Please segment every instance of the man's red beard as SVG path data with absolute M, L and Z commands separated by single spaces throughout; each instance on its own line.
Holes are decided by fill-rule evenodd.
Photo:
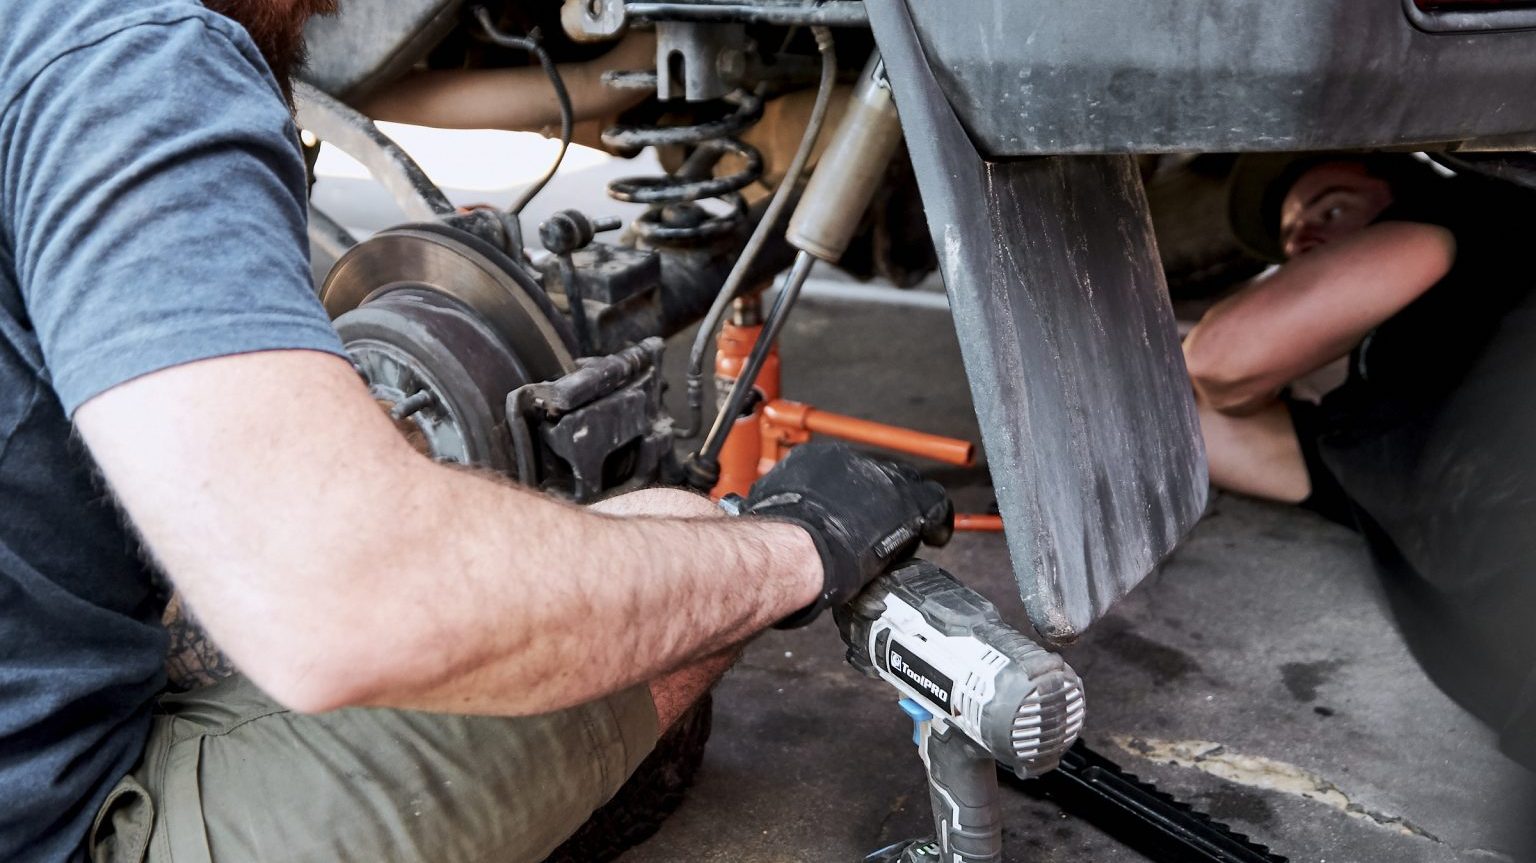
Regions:
M 265 59 L 283 91 L 285 99 L 292 105 L 292 73 L 306 59 L 302 28 L 312 15 L 334 13 L 337 0 L 203 0 L 206 7 L 235 21 L 243 26 Z

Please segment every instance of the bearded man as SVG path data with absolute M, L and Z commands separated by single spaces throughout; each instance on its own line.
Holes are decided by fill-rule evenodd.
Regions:
M 618 788 L 666 727 L 705 691 L 739 643 L 772 623 L 802 623 L 851 596 L 946 516 L 943 492 L 910 473 L 836 448 L 802 449 L 758 485 L 747 511 L 766 518 L 722 519 L 703 497 L 651 489 L 584 510 L 423 458 L 398 436 L 348 362 L 309 284 L 304 167 L 286 97 L 304 20 L 327 4 L 309 0 L 33 0 L 0 5 L 0 755 L 0 861 L 540 860 Z M 161 619 L 172 585 L 243 674 L 233 674 L 182 617 L 174 642 Z M 170 662 L 203 687 L 167 694 L 165 667 Z

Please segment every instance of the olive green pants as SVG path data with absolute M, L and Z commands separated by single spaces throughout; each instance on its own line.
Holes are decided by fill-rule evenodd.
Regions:
M 540 861 L 617 790 L 657 741 L 657 720 L 649 691 L 642 685 L 602 700 L 542 716 L 515 718 L 471 717 L 376 709 L 347 709 L 319 715 L 293 714 L 239 675 L 207 688 L 161 698 L 143 761 L 113 791 L 96 818 L 89 844 L 92 863 L 251 863 L 277 861 L 470 863 Z

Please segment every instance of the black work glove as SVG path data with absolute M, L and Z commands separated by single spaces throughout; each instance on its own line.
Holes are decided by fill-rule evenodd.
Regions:
M 754 484 L 740 512 L 801 525 L 810 533 L 821 556 L 824 574 L 823 590 L 816 601 L 777 624 L 780 629 L 806 625 L 825 608 L 849 601 L 870 581 L 895 564 L 910 558 L 922 541 L 936 546 L 947 543 L 953 531 L 953 505 L 940 484 L 924 479 L 908 465 L 872 459 L 842 444 L 810 444 L 799 446 Z

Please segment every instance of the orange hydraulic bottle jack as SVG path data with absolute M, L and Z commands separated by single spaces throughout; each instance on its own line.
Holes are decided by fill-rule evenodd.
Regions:
M 756 379 L 754 389 L 762 396 L 751 403 L 751 409 L 735 420 L 720 451 L 719 461 L 720 467 L 719 479 L 710 495 L 717 499 L 729 493 L 745 495 L 758 477 L 762 451 L 761 436 L 764 403 L 778 398 L 780 385 L 780 360 L 776 344 L 768 354 Z M 738 300 L 730 318 L 724 324 L 718 337 L 715 371 L 717 393 L 727 393 L 743 366 L 762 329 L 757 316 L 755 302 L 750 305 Z
M 755 382 L 757 397 L 732 426 L 721 449 L 719 480 L 710 493 L 715 499 L 729 493 L 745 495 L 752 484 L 797 445 L 809 441 L 814 433 L 958 466 L 974 464 L 974 446 L 971 442 L 838 414 L 780 397 L 781 363 L 776 344 L 770 350 Z M 728 392 L 761 333 L 754 300 L 739 301 L 718 336 L 715 368 L 717 392 Z M 995 516 L 962 514 L 955 517 L 957 530 L 1001 531 L 1001 520 Z

